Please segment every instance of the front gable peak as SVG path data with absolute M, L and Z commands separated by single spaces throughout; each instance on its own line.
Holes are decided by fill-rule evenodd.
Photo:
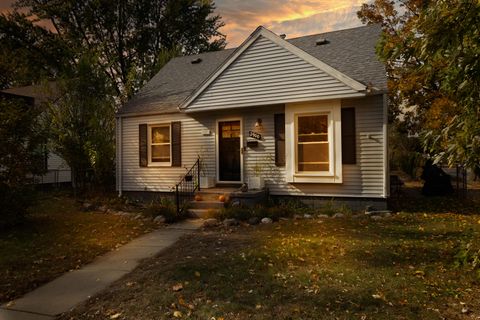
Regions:
M 285 40 L 264 27 L 260 26 L 232 53 L 226 61 L 203 82 L 184 102 L 180 108 L 187 112 L 272 104 L 361 96 L 365 94 L 366 86 L 331 67 Z

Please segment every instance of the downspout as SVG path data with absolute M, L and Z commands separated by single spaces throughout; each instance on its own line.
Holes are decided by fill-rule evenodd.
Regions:
M 122 133 L 123 128 L 122 127 L 122 117 L 118 117 L 117 120 L 117 153 L 117 182 L 118 196 L 121 197 L 122 195 L 123 173 L 123 153 L 122 146 L 123 142 L 122 139 L 123 131 Z
M 384 197 L 387 198 L 390 196 L 390 179 L 389 170 L 388 139 L 388 96 L 385 92 L 383 95 L 383 149 L 384 155 L 383 153 L 384 160 L 383 158 L 384 164 Z

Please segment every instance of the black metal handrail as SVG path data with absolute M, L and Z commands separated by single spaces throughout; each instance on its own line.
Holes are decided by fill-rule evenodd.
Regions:
M 187 204 L 194 199 L 195 191 L 200 191 L 200 158 L 198 158 L 195 163 L 175 187 L 175 197 L 177 212 L 178 215 L 182 214 L 185 209 Z

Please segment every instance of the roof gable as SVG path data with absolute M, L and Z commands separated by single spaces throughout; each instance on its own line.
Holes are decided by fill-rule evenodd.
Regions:
M 292 102 L 350 96 L 356 96 L 367 89 L 365 85 L 349 77 L 295 46 L 263 27 L 259 27 L 235 52 L 192 93 L 180 107 L 186 111 L 208 110 L 242 106 Z

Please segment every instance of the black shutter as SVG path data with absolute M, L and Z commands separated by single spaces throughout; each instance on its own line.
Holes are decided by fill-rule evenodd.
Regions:
M 342 164 L 356 164 L 356 137 L 355 112 L 355 108 L 343 108 L 341 109 L 342 147 Z
M 148 165 L 148 146 L 147 135 L 148 137 L 147 131 L 148 127 L 147 124 L 140 124 L 139 127 L 139 163 L 140 167 L 147 167 Z
M 285 166 L 286 161 L 285 156 L 285 114 L 275 114 L 274 117 L 275 142 L 275 162 L 276 166 Z
M 172 136 L 171 140 L 172 146 L 172 167 L 181 167 L 181 122 L 172 122 L 171 127 L 172 125 Z

